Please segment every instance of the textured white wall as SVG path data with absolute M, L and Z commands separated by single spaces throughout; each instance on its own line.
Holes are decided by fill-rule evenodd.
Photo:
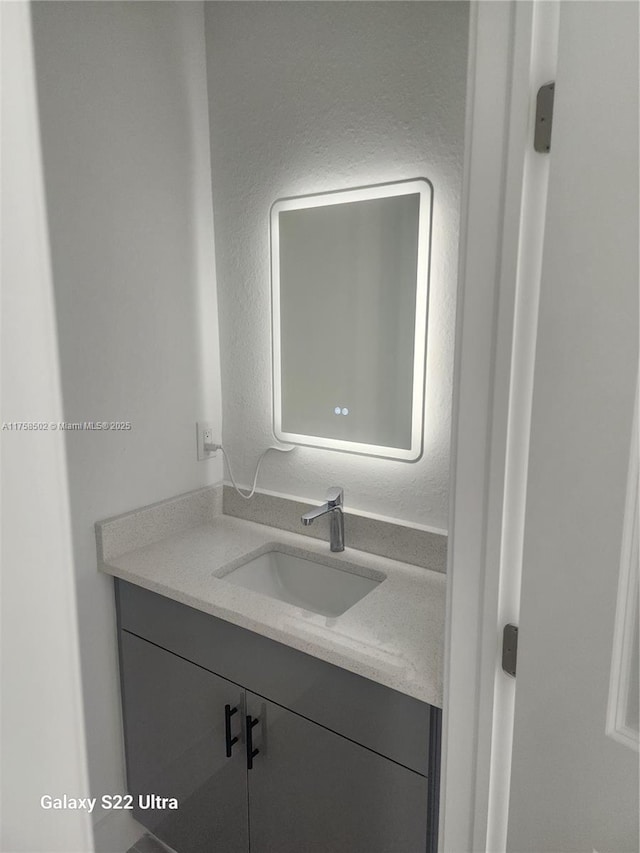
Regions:
M 96 520 L 220 480 L 220 459 L 197 463 L 195 451 L 195 421 L 203 416 L 220 417 L 217 323 L 202 3 L 34 3 L 34 33 L 65 417 L 69 421 L 100 420 L 132 421 L 131 432 L 68 432 L 67 447 L 91 786 L 93 795 L 119 792 L 124 786 L 112 580 L 97 573 L 93 524 Z
M 461 182 L 469 4 L 461 2 L 331 2 L 246 2 L 205 4 L 224 421 L 223 440 L 238 480 L 249 485 L 259 453 L 272 442 L 268 212 L 276 198 L 422 176 L 434 184 L 434 201 L 424 454 L 418 463 L 405 463 L 301 447 L 289 455 L 270 454 L 263 465 L 259 488 L 310 499 L 322 499 L 327 485 L 344 485 L 348 507 L 440 528 L 447 528 L 448 489 L 459 200 Z

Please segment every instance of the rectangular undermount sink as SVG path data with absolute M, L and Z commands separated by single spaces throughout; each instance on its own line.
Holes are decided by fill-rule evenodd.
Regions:
M 338 617 L 379 585 L 384 578 L 374 579 L 305 559 L 276 551 L 271 551 L 256 558 L 225 575 L 222 580 L 327 617 Z

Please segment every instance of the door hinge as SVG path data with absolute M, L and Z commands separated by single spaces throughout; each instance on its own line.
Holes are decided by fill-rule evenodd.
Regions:
M 502 667 L 505 672 L 512 677 L 516 676 L 518 636 L 518 627 L 512 624 L 508 624 L 504 626 L 503 633 L 502 658 Z
M 548 153 L 550 150 L 553 115 L 555 83 L 551 82 L 540 87 L 537 94 L 535 123 L 534 136 L 534 148 L 536 152 Z

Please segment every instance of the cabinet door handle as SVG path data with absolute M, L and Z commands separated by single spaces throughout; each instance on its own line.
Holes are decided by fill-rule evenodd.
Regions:
M 250 715 L 246 715 L 246 739 L 247 761 L 247 769 L 249 770 L 253 768 L 253 758 L 259 753 L 259 749 L 253 749 L 252 730 L 259 722 L 258 718 L 253 719 Z
M 225 729 L 226 751 L 226 756 L 231 758 L 232 752 L 232 747 L 238 740 L 237 736 L 232 738 L 231 733 L 231 716 L 237 712 L 238 708 L 236 707 L 231 708 L 231 707 L 228 703 L 225 707 Z

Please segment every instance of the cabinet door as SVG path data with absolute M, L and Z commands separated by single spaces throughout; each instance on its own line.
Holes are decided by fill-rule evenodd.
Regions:
M 137 820 L 179 853 L 248 853 L 247 782 L 246 757 L 243 740 L 244 692 L 240 687 L 125 631 L 121 631 L 121 671 L 128 784 L 129 791 L 134 797 L 134 814 Z M 178 810 L 150 807 L 146 797 L 151 794 L 178 799 Z M 230 718 L 232 736 L 239 738 L 232 748 L 232 757 L 226 757 L 226 704 L 238 709 Z
M 427 844 L 427 778 L 247 691 L 247 713 L 259 721 L 252 730 L 253 748 L 259 750 L 248 773 L 251 853 L 425 853 Z

